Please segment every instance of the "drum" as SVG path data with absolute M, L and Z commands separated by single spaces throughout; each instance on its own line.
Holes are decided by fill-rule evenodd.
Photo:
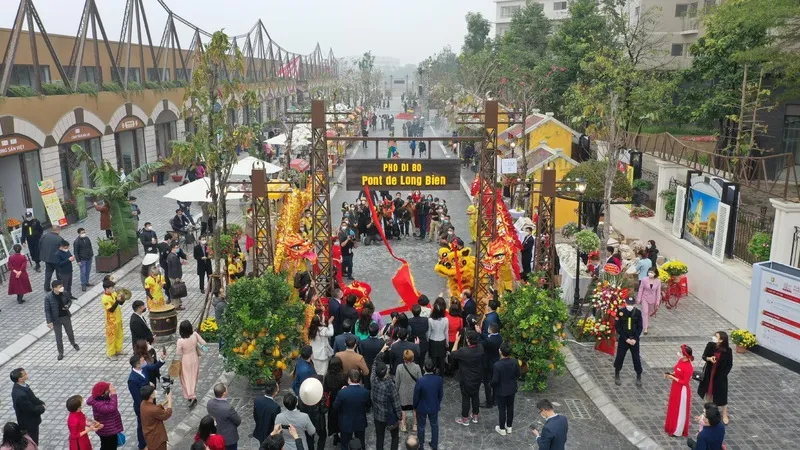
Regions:
M 157 309 L 151 309 L 149 314 L 151 329 L 155 336 L 168 336 L 174 334 L 177 330 L 177 312 L 173 305 L 165 305 Z

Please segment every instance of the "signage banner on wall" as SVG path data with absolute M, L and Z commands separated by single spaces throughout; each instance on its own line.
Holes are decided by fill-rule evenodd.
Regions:
M 800 277 L 797 269 L 772 262 L 767 262 L 754 265 L 754 276 L 751 291 L 751 303 L 749 328 L 756 333 L 759 345 L 800 363 Z
M 83 141 L 101 137 L 101 133 L 92 126 L 84 124 L 80 125 L 76 125 L 72 127 L 64 134 L 59 143 L 61 144 L 65 144 Z
M 45 208 L 51 223 L 56 224 L 63 227 L 67 225 L 67 221 L 64 214 L 59 197 L 56 192 L 52 179 L 46 179 L 37 183 Z
M 720 254 L 728 254 L 727 235 L 735 229 L 736 214 L 728 209 L 734 197 L 731 191 L 735 191 L 736 187 L 722 178 L 705 176 L 698 172 L 690 173 L 688 179 L 686 206 L 686 212 L 683 238 L 709 252 Z
M 386 190 L 460 190 L 460 161 L 454 160 L 388 159 L 384 160 L 370 159 L 348 159 L 346 163 L 346 191 L 361 191 L 365 185 L 377 191 Z
M 40 148 L 38 144 L 23 136 L 15 135 L 5 136 L 0 137 L 0 156 L 7 156 L 12 154 L 24 152 L 32 150 L 37 150 Z
M 117 126 L 115 130 L 115 133 L 134 130 L 140 128 L 142 128 L 146 125 L 140 119 L 134 116 L 129 116 L 122 119 Z

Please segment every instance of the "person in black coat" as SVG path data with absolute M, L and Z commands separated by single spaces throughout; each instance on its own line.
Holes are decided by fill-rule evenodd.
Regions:
M 73 243 L 73 249 L 76 263 L 78 263 L 80 270 L 81 289 L 85 292 L 87 287 L 94 286 L 89 281 L 91 273 L 91 269 L 94 253 L 92 246 L 91 239 L 88 237 L 84 228 L 78 228 L 78 236 Z
M 415 361 L 420 367 L 424 367 L 424 361 L 428 351 L 429 343 L 427 339 L 427 335 L 429 327 L 428 318 L 426 317 L 421 317 L 422 307 L 418 304 L 414 304 L 411 309 L 412 313 L 412 318 L 408 320 L 411 331 L 408 339 L 419 343 L 419 355 Z
M 144 226 L 139 235 L 139 239 L 143 247 L 145 253 L 158 253 L 158 241 L 156 232 L 152 229 L 152 225 L 150 222 L 146 222 Z
M 146 310 L 146 307 L 144 302 L 140 300 L 135 300 L 132 305 L 133 313 L 130 318 L 129 324 L 131 335 L 132 343 L 135 347 L 136 342 L 141 339 L 147 341 L 151 346 L 154 342 L 154 335 L 144 319 L 143 314 Z
M 52 277 L 56 270 L 56 265 L 58 262 L 57 255 L 62 238 L 60 235 L 61 228 L 58 226 L 53 226 L 49 231 L 43 234 L 39 242 L 39 255 L 41 260 L 45 262 L 45 267 L 44 288 L 45 292 L 50 292 Z
M 517 360 L 511 356 L 511 348 L 508 343 L 503 343 L 498 351 L 500 358 L 493 366 L 491 384 L 494 390 L 494 395 L 498 406 L 499 424 L 495 429 L 499 434 L 504 435 L 511 432 L 514 415 L 514 401 L 518 388 L 517 381 L 521 375 L 519 364 Z
M 205 280 L 212 275 L 212 260 L 209 258 L 207 238 L 204 236 L 199 239 L 198 244 L 194 246 L 193 256 L 197 263 L 197 273 L 199 280 L 199 285 L 201 294 L 205 293 Z
M 23 244 L 27 244 L 30 257 L 35 264 L 35 271 L 40 272 L 40 249 L 39 244 L 43 232 L 43 228 L 39 220 L 35 218 L 31 212 L 27 212 L 21 225 L 22 232 L 21 241 Z
M 406 350 L 410 350 L 413 352 L 415 361 L 419 358 L 420 352 L 419 345 L 408 341 L 409 333 L 407 328 L 399 328 L 396 334 L 397 340 L 391 345 L 389 353 L 388 353 L 390 361 L 383 361 L 391 364 L 391 373 L 394 377 L 398 366 L 404 362 L 403 355 Z
M 475 301 L 472 295 L 471 290 L 466 289 L 461 293 L 462 311 L 462 320 L 467 324 L 467 317 L 471 315 L 477 315 L 477 306 Z
M 479 401 L 479 392 L 481 383 L 483 379 L 483 371 L 485 355 L 484 349 L 479 342 L 480 334 L 474 330 L 468 330 L 467 335 L 467 346 L 460 349 L 458 347 L 458 339 L 454 344 L 451 357 L 458 365 L 457 381 L 459 381 L 461 396 L 461 418 L 456 421 L 462 425 L 469 425 L 470 419 L 477 424 L 480 410 Z M 470 403 L 472 414 L 470 417 Z
M 308 415 L 316 431 L 317 441 L 314 441 L 314 435 L 310 435 L 306 433 L 306 442 L 309 450 L 324 450 L 327 433 L 326 417 L 327 411 L 326 401 L 324 397 L 315 405 L 306 405 L 298 398 L 298 410 Z
M 342 449 L 347 449 L 350 442 L 355 436 L 361 443 L 363 448 L 370 448 L 366 445 L 365 438 L 365 431 L 367 426 L 366 411 L 371 403 L 369 391 L 360 385 L 361 377 L 361 372 L 357 369 L 351 369 L 348 373 L 348 384 L 339 391 L 331 408 L 336 411 L 338 416 L 339 428 L 341 435 L 341 443 Z
M 356 302 L 358 298 L 353 294 L 349 294 L 346 300 L 346 303 L 341 305 L 339 312 L 339 316 L 342 323 L 349 320 L 351 324 L 356 324 L 359 319 L 359 314 L 355 307 Z
M 566 417 L 555 413 L 551 402 L 546 399 L 542 399 L 537 402 L 536 406 L 545 421 L 541 431 L 534 429 L 533 431 L 539 450 L 565 450 L 568 432 L 568 421 Z
M 626 307 L 619 309 L 616 322 L 617 342 L 618 346 L 614 363 L 615 373 L 615 385 L 621 385 L 620 374 L 626 354 L 630 350 L 636 375 L 636 385 L 641 387 L 641 378 L 642 368 L 640 356 L 640 349 L 639 340 L 643 327 L 641 311 L 635 307 L 635 298 L 629 297 L 626 301 Z
M 351 336 L 356 339 L 356 352 L 360 351 L 360 339 L 356 335 L 352 333 L 353 323 L 349 320 L 345 320 L 342 326 L 342 334 L 335 336 L 333 346 L 334 353 L 338 353 L 347 349 L 346 342 L 347 338 Z
M 18 423 L 21 428 L 26 431 L 30 438 L 38 445 L 39 437 L 39 426 L 41 422 L 41 416 L 45 411 L 46 407 L 45 403 L 36 397 L 36 396 L 27 384 L 28 375 L 24 368 L 15 368 L 10 375 L 11 380 L 14 384 L 11 394 L 13 405 Z
M 534 237 L 532 236 L 533 228 L 526 225 L 525 230 L 526 234 L 523 240 L 521 253 L 522 267 L 522 280 L 527 282 L 527 278 L 531 271 L 531 266 L 533 257 L 533 253 L 535 241 Z
M 372 367 L 375 359 L 380 353 L 385 342 L 383 339 L 377 337 L 379 332 L 379 327 L 377 323 L 372 322 L 369 327 L 369 338 L 359 341 L 359 349 L 362 356 L 363 356 L 368 367 Z
M 495 400 L 495 396 L 493 392 L 492 380 L 494 364 L 499 361 L 500 357 L 499 351 L 503 343 L 503 339 L 499 333 L 499 323 L 493 322 L 489 325 L 488 334 L 485 338 L 481 335 L 480 342 L 483 347 L 485 354 L 483 369 L 483 380 L 486 402 L 483 406 L 487 408 L 494 408 Z M 476 331 L 480 330 L 476 325 Z
M 253 415 L 255 423 L 255 427 L 253 432 L 253 436 L 261 444 L 273 431 L 276 417 L 281 411 L 281 407 L 274 399 L 279 390 L 279 385 L 275 380 L 271 379 L 266 381 L 265 388 L 265 396 L 254 399 L 253 408 Z
M 71 313 L 69 309 L 71 305 L 69 294 L 65 292 L 62 282 L 58 279 L 51 282 L 52 291 L 45 295 L 44 305 L 46 320 L 48 327 L 54 331 L 58 353 L 58 360 L 63 360 L 63 343 L 62 328 L 66 333 L 69 340 L 75 350 L 78 351 L 79 347 L 75 340 L 71 320 Z
M 658 249 L 654 240 L 649 240 L 647 246 L 646 250 L 646 254 L 647 258 L 651 260 L 653 268 L 657 268 L 657 260 L 659 253 L 659 249 Z
M 710 399 L 719 409 L 722 416 L 723 423 L 727 425 L 728 421 L 727 409 L 728 399 L 728 375 L 732 367 L 733 360 L 732 356 L 732 352 L 729 345 L 729 338 L 727 333 L 719 330 L 707 345 L 702 355 L 702 360 L 706 362 L 703 372 L 703 376 L 697 389 L 698 395 L 707 401 Z

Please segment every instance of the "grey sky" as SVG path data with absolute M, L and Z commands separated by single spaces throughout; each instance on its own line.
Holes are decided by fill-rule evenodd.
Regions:
M 246 33 L 260 17 L 273 40 L 289 51 L 303 54 L 310 53 L 318 41 L 325 54 L 331 47 L 337 57 L 358 55 L 371 49 L 374 55 L 400 58 L 401 64 L 416 63 L 448 44 L 455 49 L 460 48 L 466 29 L 464 17 L 468 11 L 479 11 L 493 21 L 495 4 L 489 0 L 267 0 L 163 0 L 174 12 L 209 32 L 223 27 L 230 35 Z M 84 0 L 33 0 L 48 33 L 74 34 L 77 29 Z M 110 39 L 118 40 L 126 0 L 97 0 L 96 3 Z M 156 0 L 143 0 L 154 42 L 159 41 L 165 24 L 166 14 Z M 11 28 L 18 0 L 0 0 L 0 28 Z M 178 31 L 182 46 L 187 46 L 192 33 L 187 26 Z

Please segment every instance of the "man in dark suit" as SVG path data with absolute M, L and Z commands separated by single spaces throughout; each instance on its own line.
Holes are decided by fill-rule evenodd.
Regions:
M 56 225 L 42 235 L 39 244 L 39 253 L 41 261 L 45 262 L 45 269 L 44 288 L 45 292 L 50 292 L 52 276 L 55 273 L 57 261 L 57 255 L 60 244 L 63 239 L 60 235 L 61 228 Z
M 367 425 L 366 412 L 367 408 L 370 404 L 370 392 L 360 384 L 361 374 L 357 369 L 353 369 L 348 374 L 348 385 L 342 388 L 337 395 L 332 408 L 338 413 L 339 425 L 341 436 L 340 441 L 342 450 L 349 450 L 349 442 L 354 437 L 358 439 L 361 443 L 363 448 L 368 448 L 365 441 L 365 430 Z
M 500 358 L 499 350 L 503 343 L 503 339 L 499 333 L 499 324 L 493 321 L 488 328 L 488 334 L 486 338 L 481 337 L 480 342 L 483 347 L 485 356 L 483 362 L 483 381 L 486 399 L 486 403 L 482 406 L 488 408 L 494 407 L 495 401 L 495 397 L 491 383 L 492 377 L 493 366 Z
M 217 433 L 221 435 L 224 439 L 226 450 L 236 450 L 238 446 L 239 435 L 237 427 L 241 424 L 242 420 L 236 410 L 228 401 L 227 395 L 228 393 L 227 387 L 222 383 L 217 383 L 213 389 L 215 398 L 208 401 L 207 406 L 207 412 L 214 418 L 217 428 Z
M 397 332 L 397 340 L 391 346 L 390 350 L 391 374 L 394 376 L 399 365 L 403 363 L 403 354 L 405 350 L 410 350 L 413 352 L 415 361 L 419 358 L 420 352 L 419 345 L 408 341 L 409 334 L 407 328 L 399 328 Z
M 497 310 L 501 304 L 497 298 L 497 292 L 492 289 L 492 291 L 495 297 L 489 300 L 488 304 L 489 312 L 485 316 L 482 323 L 480 330 L 478 330 L 481 334 L 482 339 L 486 339 L 489 334 L 489 326 L 493 323 L 497 324 L 498 333 L 502 326 L 499 315 L 498 316 Z
M 36 396 L 27 384 L 28 376 L 27 372 L 22 368 L 16 368 L 11 372 L 10 377 L 14 384 L 11 395 L 18 425 L 24 430 L 26 430 L 31 439 L 38 445 L 39 435 L 39 426 L 41 422 L 41 416 L 45 411 L 46 407 L 45 403 L 36 397 Z
M 334 354 L 346 350 L 346 341 L 349 336 L 355 337 L 356 341 L 356 351 L 360 351 L 359 350 L 360 339 L 351 332 L 354 323 L 349 320 L 345 320 L 342 324 L 342 333 L 335 337 L 333 346 Z
M 522 280 L 527 282 L 527 278 L 531 271 L 531 266 L 533 257 L 533 253 L 535 241 L 533 235 L 532 237 L 533 228 L 526 225 L 525 230 L 526 234 L 523 240 L 521 253 L 522 267 Z
M 377 337 L 379 332 L 379 327 L 377 323 L 374 322 L 369 325 L 369 338 L 360 341 L 360 351 L 366 363 L 367 367 L 372 367 L 376 358 L 380 353 L 385 343 L 383 339 Z M 370 377 L 367 377 L 363 379 L 364 381 L 364 386 L 370 389 Z
M 280 406 L 273 399 L 279 390 L 279 385 L 275 380 L 271 379 L 266 381 L 265 388 L 265 396 L 254 399 L 253 408 L 253 415 L 255 423 L 255 427 L 253 433 L 253 437 L 261 443 L 273 432 L 276 417 L 281 411 Z
M 479 391 L 483 376 L 483 367 L 485 354 L 480 342 L 480 334 L 474 330 L 468 330 L 467 335 L 467 346 L 459 349 L 456 340 L 451 355 L 452 359 L 458 364 L 457 380 L 459 381 L 461 396 L 461 418 L 455 422 L 466 427 L 470 424 L 470 419 L 474 423 L 478 423 L 480 409 L 479 404 Z M 470 404 L 472 413 L 470 416 Z
M 312 363 L 313 349 L 309 344 L 300 349 L 300 354 L 296 364 L 294 378 L 292 385 L 292 389 L 295 394 L 299 396 L 299 389 L 303 381 L 304 381 L 308 378 L 316 376 L 316 372 Z
M 337 336 L 342 333 L 342 323 L 340 317 L 340 312 L 343 294 L 340 289 L 333 289 L 333 296 L 329 298 L 328 306 L 330 315 L 330 317 L 334 317 L 334 335 Z
M 204 236 L 199 239 L 198 244 L 194 246 L 193 255 L 197 263 L 197 274 L 199 278 L 199 285 L 201 294 L 204 293 L 206 279 L 212 274 L 212 261 L 209 256 L 207 238 Z
M 132 343 L 134 346 L 138 340 L 146 340 L 151 346 L 154 342 L 154 336 L 152 332 L 144 319 L 143 314 L 146 310 L 145 303 L 140 300 L 135 300 L 132 305 L 133 313 L 130 318 L 129 325 L 131 333 Z
M 355 308 L 355 304 L 357 300 L 357 296 L 350 294 L 347 298 L 345 304 L 341 305 L 339 313 L 341 322 L 343 323 L 349 320 L 352 324 L 356 324 L 359 318 L 359 313 Z
M 540 412 L 541 416 L 545 419 L 545 423 L 541 431 L 535 429 L 532 431 L 536 438 L 539 450 L 564 450 L 566 445 L 568 430 L 568 422 L 566 417 L 555 413 L 551 402 L 545 398 L 537 402 L 536 407 Z
M 132 397 L 134 410 L 137 420 L 137 428 L 138 448 L 143 449 L 147 446 L 143 432 L 140 408 L 142 402 L 141 393 L 142 387 L 150 385 L 148 375 L 143 369 L 143 358 L 138 355 L 132 355 L 129 361 L 132 368 L 127 381 L 129 391 Z
M 443 378 L 434 374 L 435 369 L 435 365 L 433 361 L 429 359 L 425 361 L 424 370 L 424 374 L 416 383 L 414 388 L 413 405 L 416 415 L 418 427 L 417 434 L 420 449 L 424 448 L 426 421 L 430 420 L 431 430 L 431 437 L 430 446 L 435 450 L 438 448 L 439 429 L 438 416 L 443 398 Z
M 422 368 L 429 346 L 427 336 L 429 325 L 428 318 L 422 316 L 422 305 L 416 304 L 411 307 L 412 317 L 409 321 L 409 326 L 412 331 L 408 339 L 416 342 L 418 338 L 420 352 L 415 362 Z
M 615 373 L 615 383 L 617 386 L 621 385 L 620 374 L 626 354 L 630 350 L 636 375 L 636 386 L 640 388 L 641 384 L 642 364 L 641 366 L 639 339 L 643 328 L 642 315 L 640 310 L 635 307 L 635 298 L 629 297 L 626 301 L 626 307 L 619 309 L 617 316 L 616 327 L 618 345 L 614 363 Z
M 503 343 L 499 351 L 501 359 L 494 363 L 491 383 L 494 390 L 494 397 L 497 402 L 499 417 L 499 425 L 495 427 L 495 431 L 501 435 L 511 434 L 512 430 L 512 426 L 514 415 L 514 403 L 515 395 L 518 389 L 517 382 L 520 376 L 520 368 L 517 360 L 511 357 L 511 349 L 508 343 Z
M 470 290 L 465 288 L 461 295 L 461 299 L 463 307 L 462 310 L 462 319 L 466 325 L 467 321 L 467 317 L 471 315 L 475 315 L 477 312 L 477 306 L 475 301 Z

